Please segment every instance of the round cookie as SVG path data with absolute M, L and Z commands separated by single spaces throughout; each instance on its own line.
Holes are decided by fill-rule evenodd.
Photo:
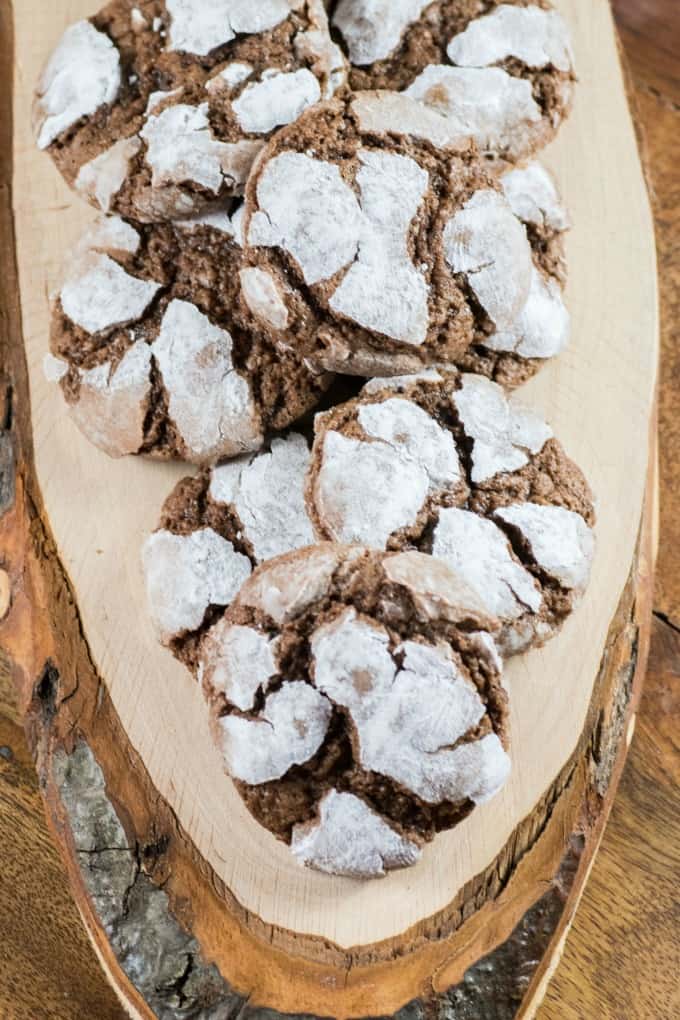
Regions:
M 33 107 L 36 142 L 51 155 L 67 182 L 98 208 L 144 222 L 189 215 L 222 197 L 242 193 L 253 159 L 276 127 L 290 123 L 310 105 L 330 97 L 347 80 L 344 56 L 330 38 L 326 11 L 321 0 L 187 0 L 114 0 L 97 14 L 68 28 L 43 70 Z
M 548 640 L 558 631 L 587 588 L 594 549 L 592 496 L 581 470 L 568 458 L 547 425 L 484 377 L 433 370 L 421 377 L 370 382 L 358 398 L 317 417 L 313 462 L 307 489 L 309 510 L 318 539 L 400 550 L 416 549 L 431 554 L 449 565 L 474 589 L 488 613 L 503 622 L 498 642 L 502 654 L 513 654 Z
M 271 335 L 283 348 L 298 350 L 309 362 L 333 371 L 358 375 L 393 375 L 412 372 L 432 363 L 455 363 L 472 346 L 494 343 L 494 337 L 511 337 L 516 346 L 531 327 L 522 321 L 538 275 L 545 291 L 550 265 L 538 234 L 529 236 L 522 220 L 515 215 L 499 181 L 475 155 L 464 137 L 458 150 L 440 148 L 421 107 L 402 95 L 384 92 L 359 94 L 316 107 L 291 127 L 277 133 L 257 161 L 247 187 L 246 224 L 247 259 L 280 295 L 285 306 L 279 325 L 271 321 Z
M 495 626 L 472 591 L 445 565 L 418 553 L 388 554 L 328 544 L 292 553 L 265 564 L 247 581 L 230 610 L 206 633 L 198 650 L 197 667 L 209 705 L 213 734 L 227 770 L 253 816 L 290 847 L 300 862 L 326 873 L 368 879 L 417 862 L 422 845 L 460 822 L 475 806 L 491 799 L 503 786 L 509 773 L 506 695 L 501 685 L 500 662 L 490 632 Z
M 222 615 L 254 568 L 264 561 L 316 542 L 305 504 L 304 483 L 310 463 L 309 443 L 301 434 L 294 433 L 272 440 L 267 450 L 253 456 L 236 459 L 179 482 L 164 505 L 158 529 L 145 542 L 142 558 L 150 612 L 161 641 L 170 647 L 180 660 L 190 664 L 202 632 Z
M 259 292 L 257 271 L 244 265 L 238 234 L 238 213 L 233 222 L 224 209 L 176 224 L 133 225 L 117 217 L 101 218 L 76 251 L 65 282 L 52 304 L 51 353 L 44 364 L 49 379 L 59 382 L 75 423 L 92 442 L 110 455 L 147 454 L 157 457 L 176 457 L 204 465 L 261 448 L 268 431 L 283 429 L 315 405 L 331 379 L 311 372 L 293 352 L 276 349 L 251 315 L 241 295 L 248 292 L 251 307 L 267 307 L 272 295 Z
M 332 25 L 339 33 L 353 66 L 349 80 L 355 90 L 386 89 L 401 91 L 422 104 L 430 116 L 438 117 L 451 133 L 467 133 L 485 154 L 513 161 L 531 155 L 553 138 L 570 109 L 575 79 L 569 31 L 564 21 L 547 0 L 434 0 L 341 0 L 333 4 Z

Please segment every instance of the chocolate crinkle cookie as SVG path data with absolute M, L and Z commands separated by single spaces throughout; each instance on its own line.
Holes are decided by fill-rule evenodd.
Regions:
M 452 567 L 476 593 L 487 613 L 503 622 L 498 644 L 503 654 L 513 654 L 553 637 L 587 588 L 594 550 L 592 496 L 582 472 L 567 456 L 546 422 L 508 397 L 499 386 L 480 376 L 432 370 L 416 378 L 371 381 L 358 398 L 317 417 L 317 433 L 307 491 L 309 512 L 319 539 L 397 550 L 414 549 L 428 553 Z
M 350 78 L 353 89 L 395 89 L 422 104 L 428 116 L 441 121 L 441 130 L 453 134 L 468 134 L 486 155 L 513 161 L 533 154 L 553 138 L 571 106 L 575 78 L 569 32 L 563 19 L 546 0 L 434 0 L 337 0 L 332 6 L 332 25 L 337 31 L 353 66 Z
M 242 193 L 252 163 L 267 137 L 278 127 L 293 122 L 308 106 L 331 97 L 346 80 L 346 60 L 330 37 L 326 12 L 322 0 L 115 0 L 97 14 L 68 28 L 49 60 L 39 81 L 34 110 L 35 133 L 39 147 L 48 151 L 68 183 L 99 208 L 143 221 L 190 215 L 219 198 Z
M 49 379 L 59 382 L 73 418 L 85 436 L 109 455 L 144 454 L 205 464 L 260 449 L 269 431 L 285 428 L 315 405 L 331 379 L 311 371 L 293 352 L 276 349 L 253 321 L 242 294 L 261 307 L 273 299 L 256 270 L 244 265 L 239 238 L 239 214 L 231 218 L 224 208 L 173 224 L 135 225 L 116 217 L 101 218 L 73 256 L 66 281 L 52 303 L 51 353 L 44 364 Z
M 509 774 L 506 696 L 500 681 L 500 663 L 491 634 L 495 625 L 476 596 L 455 572 L 428 556 L 413 552 L 388 554 L 329 544 L 294 552 L 265 564 L 246 582 L 232 608 L 208 630 L 199 646 L 196 667 L 209 703 L 213 733 L 228 772 L 253 816 L 288 845 L 301 863 L 330 874 L 368 879 L 416 863 L 423 845 L 438 832 L 455 826 L 478 804 L 488 801 L 502 788 Z
M 165 503 L 158 529 L 147 539 L 143 551 L 143 565 L 150 611 L 161 641 L 170 647 L 180 660 L 191 666 L 201 633 L 223 614 L 256 566 L 278 555 L 313 544 L 315 540 L 304 497 L 304 486 L 311 459 L 308 439 L 297 433 L 273 439 L 267 449 L 255 455 L 239 458 L 180 481 Z
M 563 269 L 560 237 L 568 221 L 551 177 L 537 164 L 523 166 L 499 182 L 463 138 L 459 152 L 437 147 L 437 130 L 405 96 L 374 91 L 320 105 L 274 137 L 257 162 L 248 184 L 245 221 L 248 260 L 277 299 L 263 317 L 273 341 L 321 368 L 356 375 L 395 375 L 417 371 L 424 365 L 472 360 L 486 372 L 514 385 L 528 378 L 542 360 L 561 350 L 569 336 L 569 317 L 560 294 Z

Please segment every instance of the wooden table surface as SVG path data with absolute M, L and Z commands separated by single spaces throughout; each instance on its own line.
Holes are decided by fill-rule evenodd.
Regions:
M 680 635 L 680 519 L 673 496 L 680 486 L 680 29 L 680 0 L 612 0 L 633 80 L 639 122 L 643 129 L 657 223 L 662 304 L 663 356 L 660 404 L 661 456 L 660 553 L 653 641 L 648 681 L 634 743 L 608 830 L 562 961 L 538 1020 L 678 1020 L 680 1016 Z M 104 980 L 69 895 L 62 868 L 47 831 L 33 767 L 23 739 L 6 674 L 0 669 L 0 1019 L 5 1020 L 124 1020 L 121 1008 Z

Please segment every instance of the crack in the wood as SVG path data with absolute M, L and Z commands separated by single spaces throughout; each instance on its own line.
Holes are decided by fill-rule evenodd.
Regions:
M 680 635 L 680 624 L 676 623 L 669 615 L 662 611 L 655 611 L 653 615 L 655 619 L 662 623 L 675 633 Z

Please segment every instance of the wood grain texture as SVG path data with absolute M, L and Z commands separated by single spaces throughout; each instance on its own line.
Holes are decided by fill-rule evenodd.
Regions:
M 677 509 L 680 490 L 680 318 L 680 14 L 680 5 L 674 0 L 616 0 L 615 6 L 622 38 L 633 74 L 640 121 L 644 126 L 645 144 L 652 185 L 652 199 L 656 221 L 661 301 L 662 385 L 660 396 L 660 483 L 662 496 L 660 528 L 662 543 L 657 575 L 656 610 L 680 627 L 680 514 Z
M 676 1020 L 680 1014 L 680 898 L 678 890 L 680 831 L 680 742 L 676 720 L 680 717 L 680 634 L 659 619 L 655 625 L 649 671 L 634 743 L 604 842 L 597 860 L 561 964 L 538 1020 Z
M 614 9 L 634 83 L 639 123 L 643 129 L 657 234 L 660 274 L 662 341 L 660 401 L 660 548 L 657 566 L 656 610 L 660 616 L 654 629 L 649 673 L 634 744 L 608 830 L 559 969 L 548 994 L 539 1020 L 676 1020 L 680 1013 L 680 899 L 677 882 L 680 863 L 677 823 L 680 813 L 680 753 L 677 724 L 680 713 L 680 640 L 676 629 L 680 621 L 680 416 L 680 172 L 680 5 L 674 0 L 614 0 Z
M 85 1006 L 82 1012 L 73 1014 L 79 1016 L 87 1016 L 92 1015 L 93 1017 L 100 1016 L 105 1017 L 108 1015 L 104 1012 L 94 1013 L 88 1014 L 90 1013 L 85 1012 Z M 590 1015 L 595 1016 L 605 1016 L 611 1015 L 603 1012 L 590 1014 L 583 1012 L 584 1013 L 575 1012 L 572 1016 L 582 1016 L 589 1017 Z M 619 1015 L 626 1020 L 638 1016 L 634 1013 L 623 1013 L 619 1014 L 616 1013 L 610 1014 L 618 1019 Z M 60 1013 L 45 1013 L 45 1016 L 56 1017 L 60 1017 L 69 1018 L 71 1014 L 67 1013 Z M 562 1013 L 555 1013 L 554 1017 L 565 1016 L 568 1014 Z M 31 1013 L 30 1016 L 40 1017 L 41 1013 Z M 658 1012 L 655 1016 L 661 1016 Z

